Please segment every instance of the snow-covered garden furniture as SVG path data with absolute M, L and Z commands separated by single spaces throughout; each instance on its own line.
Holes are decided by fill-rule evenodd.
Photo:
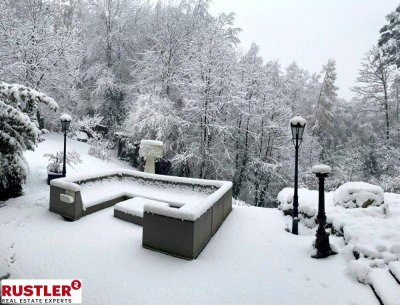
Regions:
M 232 183 L 227 181 L 218 181 L 186 178 L 158 175 L 129 170 L 116 170 L 108 173 L 69 178 L 62 178 L 51 181 L 49 210 L 71 220 L 76 220 L 84 216 L 114 205 L 121 202 L 113 212 L 122 219 L 136 223 L 143 223 L 143 247 L 188 259 L 196 258 L 232 210 Z M 142 212 L 143 216 L 140 221 L 140 207 L 134 204 L 143 206 Z M 136 209 L 137 213 L 131 212 Z
M 346 208 L 357 208 L 359 207 L 366 208 L 370 206 L 381 206 L 384 202 L 384 192 L 382 188 L 378 186 L 363 182 L 348 182 L 339 187 L 334 193 L 334 201 L 336 205 L 340 205 Z
M 145 204 L 149 203 L 162 206 L 169 207 L 169 203 L 149 199 L 141 197 L 136 197 L 117 203 L 114 207 L 114 217 L 133 223 L 140 225 L 143 225 L 143 220 L 144 208 Z
M 145 167 L 144 172 L 154 174 L 155 172 L 155 159 L 159 159 L 163 157 L 163 142 L 159 141 L 149 140 L 142 140 L 140 144 L 140 148 L 139 153 L 140 156 L 146 159 Z

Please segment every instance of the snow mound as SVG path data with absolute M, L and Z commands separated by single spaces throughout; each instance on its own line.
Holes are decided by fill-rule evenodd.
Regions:
M 334 199 L 335 205 L 340 205 L 346 208 L 357 208 L 359 207 L 366 208 L 370 206 L 381 206 L 384 202 L 384 192 L 382 188 L 378 186 L 363 182 L 348 182 L 339 187 L 334 193 Z
M 368 260 L 363 258 L 359 258 L 361 259 L 350 261 L 348 266 L 347 269 L 348 274 L 352 277 L 358 281 L 362 283 L 367 284 L 370 282 L 369 275 L 372 269 Z
M 76 139 L 79 141 L 83 142 L 87 142 L 89 139 L 88 135 L 86 135 L 88 134 L 82 131 L 77 131 L 76 134 Z
M 311 191 L 305 188 L 301 188 L 298 190 L 299 204 L 299 216 L 302 222 L 307 226 L 312 228 L 316 225 L 315 218 L 317 212 L 318 200 L 318 191 Z M 285 188 L 278 193 L 277 199 L 279 203 L 278 208 L 282 210 L 285 215 L 292 215 L 293 209 L 293 204 L 294 188 Z

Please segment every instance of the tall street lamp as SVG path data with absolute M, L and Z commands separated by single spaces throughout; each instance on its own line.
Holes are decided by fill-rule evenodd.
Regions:
M 63 169 L 62 176 L 65 177 L 66 175 L 66 140 L 67 132 L 70 126 L 70 123 L 72 119 L 70 115 L 66 114 L 64 114 L 60 116 L 62 130 L 64 133 L 64 146 L 63 165 Z
M 299 147 L 303 138 L 303 134 L 305 129 L 306 124 L 306 120 L 298 114 L 290 120 L 290 124 L 292 135 L 292 140 L 295 146 L 295 173 L 293 205 L 293 213 L 292 230 L 292 234 L 298 235 L 298 155 Z

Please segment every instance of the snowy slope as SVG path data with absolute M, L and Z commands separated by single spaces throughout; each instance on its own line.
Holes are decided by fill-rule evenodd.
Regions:
M 203 304 L 227 304 L 332 305 L 342 304 L 379 305 L 369 286 L 360 284 L 346 273 L 345 257 L 339 254 L 324 260 L 310 259 L 313 236 L 293 236 L 284 230 L 286 221 L 279 210 L 250 207 L 235 207 L 221 228 L 196 260 L 187 261 L 144 249 L 141 245 L 142 227 L 113 218 L 113 208 L 106 209 L 73 222 L 66 222 L 59 216 L 48 212 L 49 187 L 45 184 L 46 164 L 41 158 L 43 153 L 52 151 L 61 145 L 61 136 L 49 135 L 47 141 L 40 144 L 38 150 L 26 155 L 32 170 L 26 188 L 26 195 L 6 202 L 7 206 L 0 208 L 0 273 L 10 272 L 12 278 L 78 278 L 83 280 L 83 304 Z M 81 153 L 82 163 L 77 169 L 95 171 L 106 167 L 113 168 L 125 164 L 115 161 L 107 163 L 86 155 L 87 144 L 69 141 L 69 146 Z M 340 239 L 335 237 L 335 242 L 340 243 Z

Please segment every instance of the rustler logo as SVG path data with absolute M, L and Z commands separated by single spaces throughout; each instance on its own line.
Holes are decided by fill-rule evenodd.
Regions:
M 82 304 L 82 285 L 80 280 L 43 280 L 31 279 L 27 280 L 1 280 L 1 304 Z

